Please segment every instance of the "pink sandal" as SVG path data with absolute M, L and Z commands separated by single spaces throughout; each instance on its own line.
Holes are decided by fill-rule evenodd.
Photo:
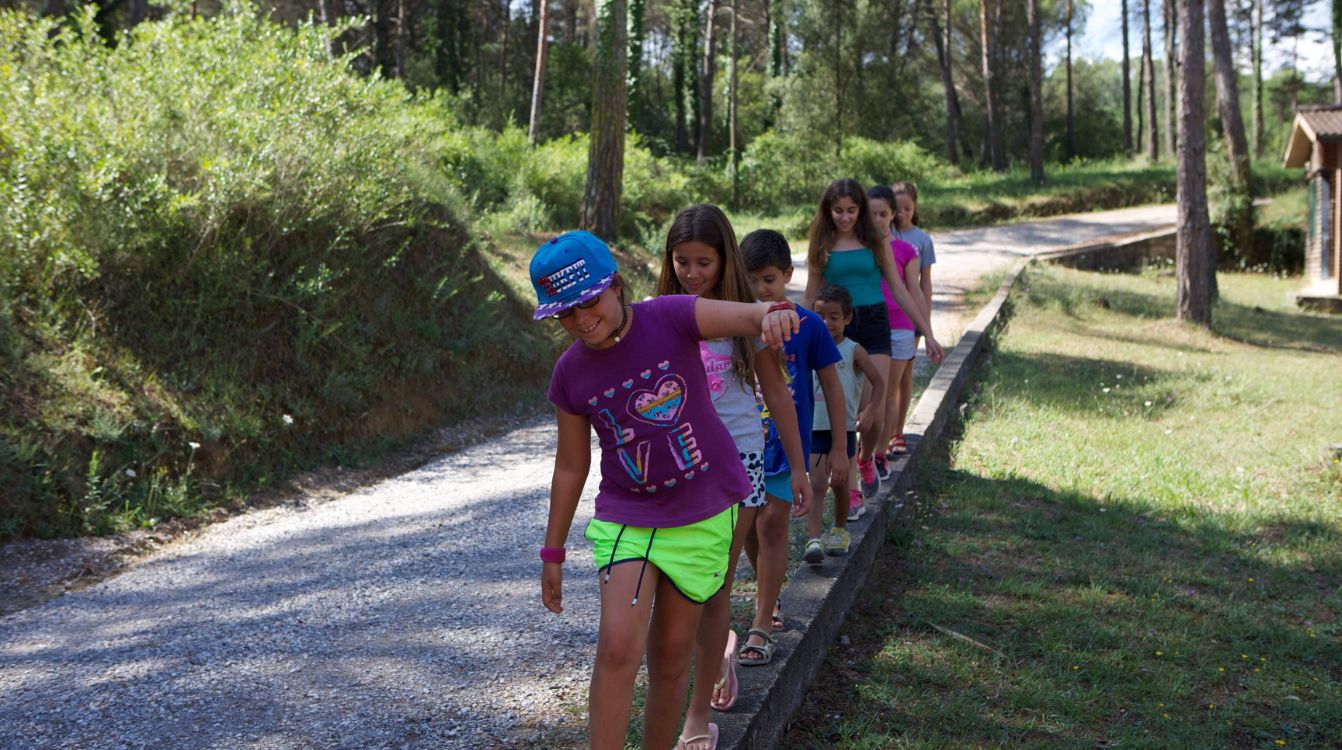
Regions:
M 726 666 L 714 687 L 715 694 L 709 703 L 713 709 L 724 712 L 730 710 L 735 704 L 738 698 L 739 686 L 736 673 L 736 661 L 735 657 L 737 638 L 735 631 L 730 630 L 724 654 Z
M 675 750 L 689 750 L 690 743 L 707 740 L 709 743 L 709 750 L 716 750 L 718 744 L 719 734 L 719 727 L 713 723 L 708 723 L 708 733 L 687 738 L 682 736 L 678 738 Z

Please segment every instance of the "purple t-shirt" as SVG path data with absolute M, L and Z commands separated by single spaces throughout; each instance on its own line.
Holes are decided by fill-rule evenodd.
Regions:
M 888 284 L 883 280 L 881 284 L 889 316 L 889 325 L 892 330 L 902 329 L 915 330 L 916 326 L 901 307 L 895 300 Z M 919 258 L 917 250 L 911 243 L 898 239 L 891 239 L 891 250 L 899 277 L 907 283 L 905 276 L 905 267 L 912 260 Z M 912 295 L 921 293 L 910 289 Z
M 749 495 L 752 489 L 734 444 L 712 404 L 699 347 L 701 336 L 694 312 L 696 296 L 673 294 L 634 304 L 631 328 L 621 342 L 600 351 L 576 341 L 561 355 L 555 366 L 547 396 L 557 407 L 571 414 L 587 416 L 596 431 L 601 451 L 601 479 L 595 502 L 596 519 L 652 529 L 684 526 L 714 516 Z

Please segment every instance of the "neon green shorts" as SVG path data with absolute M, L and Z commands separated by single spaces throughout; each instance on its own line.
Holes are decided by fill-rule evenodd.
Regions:
M 645 562 L 654 566 L 666 576 L 683 596 L 697 603 L 703 603 L 717 593 L 724 583 L 731 543 L 738 512 L 734 504 L 720 513 L 705 520 L 684 526 L 658 529 L 631 526 L 593 519 L 586 527 L 585 537 L 593 543 L 593 557 L 599 571 L 626 562 Z

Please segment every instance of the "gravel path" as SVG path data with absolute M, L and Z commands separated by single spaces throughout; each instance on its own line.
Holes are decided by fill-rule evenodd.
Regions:
M 574 523 L 562 616 L 552 616 L 539 605 L 536 554 L 545 525 L 554 436 L 551 419 L 545 418 L 376 485 L 312 507 L 280 507 L 240 515 L 149 555 L 119 576 L 0 619 L 0 748 L 475 748 L 571 746 L 580 733 L 598 613 L 596 578 L 582 533 L 592 507 L 585 501 Z M 936 325 L 940 331 L 958 330 L 957 300 L 975 279 L 1020 255 L 1172 224 L 1174 207 L 1166 206 L 938 234 Z M 597 483 L 591 478 L 584 499 L 589 501 Z

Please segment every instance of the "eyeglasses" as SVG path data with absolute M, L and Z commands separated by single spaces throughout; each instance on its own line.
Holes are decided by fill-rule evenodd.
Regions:
M 575 309 L 590 309 L 598 304 L 602 295 L 598 294 L 597 296 L 569 307 L 549 317 L 558 320 L 563 319 L 572 315 Z

